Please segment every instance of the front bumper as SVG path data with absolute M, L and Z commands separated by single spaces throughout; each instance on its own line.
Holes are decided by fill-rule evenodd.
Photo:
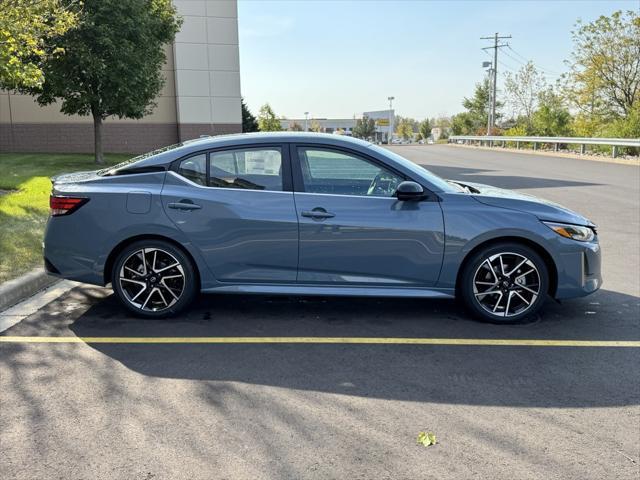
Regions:
M 602 285 L 601 262 L 601 249 L 597 240 L 593 242 L 578 242 L 563 238 L 563 248 L 556 258 L 556 266 L 558 271 L 557 286 L 554 298 L 562 299 L 586 296 L 598 290 Z

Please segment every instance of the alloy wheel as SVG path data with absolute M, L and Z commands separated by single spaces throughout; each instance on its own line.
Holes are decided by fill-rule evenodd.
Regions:
M 530 259 L 521 254 L 508 252 L 493 255 L 485 259 L 476 270 L 473 279 L 473 293 L 478 304 L 486 311 L 493 316 L 510 317 L 523 314 L 531 308 L 540 294 L 541 280 L 539 270 Z
M 159 248 L 142 248 L 129 255 L 123 263 L 119 273 L 119 281 L 121 289 L 126 299 L 130 304 L 143 311 L 158 312 L 171 307 L 177 303 L 185 290 L 185 275 L 183 267 L 173 254 Z

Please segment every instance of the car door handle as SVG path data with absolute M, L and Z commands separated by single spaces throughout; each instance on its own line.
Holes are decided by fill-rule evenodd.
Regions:
M 197 210 L 202 208 L 201 206 L 193 203 L 192 201 L 188 200 L 182 200 L 179 202 L 174 202 L 168 203 L 168 208 L 187 211 L 188 210 Z
M 335 217 L 335 214 L 328 212 L 325 210 L 321 208 L 316 208 L 310 211 L 302 211 L 301 214 L 304 217 L 312 218 L 317 219 L 322 219 L 331 218 Z

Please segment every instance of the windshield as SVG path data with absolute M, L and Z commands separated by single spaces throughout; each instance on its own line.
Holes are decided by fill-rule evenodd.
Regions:
M 423 167 L 418 165 L 388 149 L 375 145 L 371 145 L 371 149 L 387 157 L 389 157 L 406 168 L 420 176 L 425 177 L 438 191 L 452 193 L 460 192 L 459 188 L 453 186 L 445 180 Z

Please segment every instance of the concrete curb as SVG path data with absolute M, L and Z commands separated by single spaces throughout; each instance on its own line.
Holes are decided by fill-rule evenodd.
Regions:
M 49 286 L 61 280 L 57 278 L 49 275 L 42 268 L 37 268 L 24 275 L 15 279 L 6 282 L 0 285 L 0 311 L 12 306 L 44 289 Z

